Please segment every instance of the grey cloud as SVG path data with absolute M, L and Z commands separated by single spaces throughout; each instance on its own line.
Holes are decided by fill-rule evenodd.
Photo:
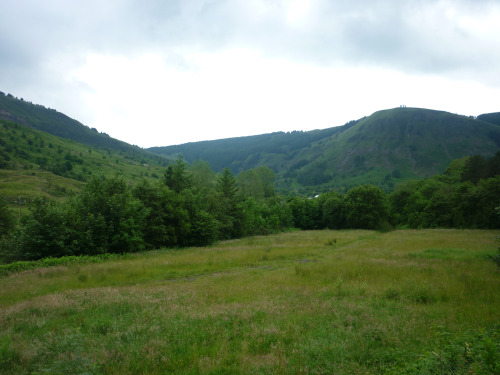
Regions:
M 312 1 L 311 16 L 306 27 L 295 27 L 285 22 L 285 1 L 173 0 L 166 1 L 110 0 L 105 1 L 91 0 L 83 2 L 48 0 L 42 2 L 33 0 L 7 0 L 0 4 L 0 66 L 2 74 L 17 76 L 22 69 L 29 80 L 43 73 L 44 62 L 55 56 L 63 59 L 69 56 L 73 59 L 88 52 L 132 55 L 151 50 L 160 51 L 175 62 L 175 55 L 185 50 L 196 50 L 212 52 L 231 47 L 246 47 L 258 49 L 265 55 L 305 61 L 316 64 L 374 65 L 414 72 L 446 74 L 459 71 L 488 80 L 484 72 L 497 73 L 500 50 L 499 42 L 484 41 L 462 29 L 454 20 L 447 19 L 443 13 L 448 9 L 481 17 L 481 13 L 500 6 L 492 0 L 462 0 L 448 1 L 414 0 L 402 1 L 380 0 L 335 1 L 321 0 Z

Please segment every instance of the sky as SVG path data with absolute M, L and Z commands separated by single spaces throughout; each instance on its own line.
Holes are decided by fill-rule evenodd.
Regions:
M 426 108 L 473 116 L 500 111 L 500 0 L 105 0 L 0 0 L 0 91 L 52 108 L 113 137 L 144 148 L 281 131 L 322 129 L 340 125 L 369 115 L 376 111 L 401 106 Z

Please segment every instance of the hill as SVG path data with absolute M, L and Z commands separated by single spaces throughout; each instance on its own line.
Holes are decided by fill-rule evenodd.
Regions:
M 139 159 L 149 154 L 149 158 L 161 159 L 147 151 L 111 137 L 105 133 L 98 132 L 97 129 L 88 127 L 73 119 L 55 110 L 17 98 L 10 94 L 5 94 L 0 91 L 0 119 L 13 122 L 63 138 L 75 141 L 86 145 L 119 151 L 126 152 L 138 159 Z
M 120 175 L 130 182 L 136 181 L 144 177 L 159 178 L 168 162 L 165 158 L 148 151 L 115 139 L 86 126 L 55 110 L 17 98 L 12 95 L 0 92 L 0 194 L 12 203 L 20 196 L 28 199 L 39 194 L 55 198 L 62 198 L 80 189 L 91 176 L 107 176 Z
M 479 120 L 491 123 L 500 126 L 500 112 L 494 112 L 496 113 L 491 113 L 479 115 L 477 118 Z
M 121 173 L 134 179 L 144 171 L 126 171 L 130 162 L 132 170 L 142 165 L 163 166 L 182 155 L 190 163 L 202 160 L 208 162 L 211 168 L 218 172 L 227 166 L 235 174 L 260 166 L 268 166 L 275 172 L 277 189 L 282 192 L 319 193 L 334 189 L 343 192 L 356 185 L 370 183 L 380 186 L 389 192 L 397 183 L 410 179 L 421 178 L 444 172 L 446 168 L 453 160 L 476 154 L 491 156 L 500 148 L 500 113 L 485 114 L 474 118 L 433 110 L 414 108 L 398 108 L 376 112 L 370 116 L 343 125 L 322 130 L 283 132 L 199 142 L 163 147 L 155 147 L 145 150 L 110 137 L 86 126 L 54 110 L 0 93 L 0 120 L 3 119 L 4 145 L 0 145 L 0 169 L 24 170 L 23 180 L 34 171 L 46 171 L 55 174 L 50 179 L 62 177 L 84 182 L 92 173 L 99 174 Z M 43 144 L 39 140 L 46 137 L 41 133 L 72 141 L 60 146 L 65 152 L 44 154 L 37 145 Z M 11 123 L 18 123 L 27 138 L 18 138 L 8 132 L 5 126 Z M 117 161 L 114 166 L 102 167 L 102 157 Z M 93 160 L 88 150 L 95 150 L 101 161 Z M 52 138 L 43 142 L 54 145 L 60 143 Z
M 496 124 L 496 116 L 481 116 L 477 119 L 441 111 L 415 108 L 396 108 L 377 112 L 368 117 L 338 127 L 307 132 L 277 133 L 212 141 L 190 143 L 182 145 L 150 148 L 153 152 L 170 157 L 181 155 L 188 161 L 205 160 L 216 170 L 226 166 L 231 168 L 234 173 L 261 165 L 267 165 L 277 173 L 277 185 L 282 189 L 303 191 L 314 190 L 319 192 L 333 189 L 345 190 L 352 186 L 363 183 L 371 183 L 382 186 L 389 190 L 398 182 L 409 179 L 420 178 L 444 172 L 447 166 L 455 159 L 476 154 L 490 156 L 500 148 L 500 126 Z
M 312 143 L 320 141 L 350 128 L 359 121 L 351 121 L 343 126 L 330 128 L 324 130 L 281 132 L 251 136 L 230 138 L 210 141 L 193 142 L 184 144 L 164 147 L 154 147 L 147 149 L 157 154 L 175 157 L 182 155 L 190 162 L 201 160 L 208 161 L 214 170 L 219 171 L 227 167 L 236 173 L 264 164 L 263 160 L 271 161 L 275 158 L 273 166 L 279 165 L 279 161 L 285 161 L 303 149 L 309 147 Z
M 100 147 L 95 147 L 59 137 L 16 123 L 0 120 L 0 195 L 12 202 L 18 197 L 29 198 L 39 195 L 48 196 L 54 198 L 65 197 L 72 192 L 79 191 L 91 176 L 108 176 L 121 175 L 128 181 L 137 181 L 142 178 L 157 178 L 162 175 L 167 161 L 163 159 L 146 152 L 142 154 L 125 150 L 116 150 Z

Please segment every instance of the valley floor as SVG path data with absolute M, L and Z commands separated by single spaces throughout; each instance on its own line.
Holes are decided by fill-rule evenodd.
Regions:
M 500 271 L 487 255 L 497 252 L 496 231 L 464 230 L 403 230 L 386 233 L 357 230 L 335 231 L 326 230 L 287 233 L 220 242 L 211 247 L 153 251 L 98 263 L 50 267 L 15 273 L 0 278 L 0 373 L 173 374 L 452 374 L 487 374 L 500 369 L 499 338 L 500 312 Z

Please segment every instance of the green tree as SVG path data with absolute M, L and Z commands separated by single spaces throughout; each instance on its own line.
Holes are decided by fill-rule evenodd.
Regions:
M 143 233 L 147 211 L 141 201 L 132 196 L 131 190 L 120 176 L 107 179 L 93 177 L 82 192 L 73 203 L 73 212 L 78 221 L 71 223 L 73 228 L 83 233 L 90 233 L 91 238 L 97 237 L 101 243 L 99 247 L 113 253 L 122 253 L 138 251 L 144 248 Z M 99 246 L 94 240 L 94 246 Z
M 1 237 L 10 233 L 14 230 L 16 222 L 15 217 L 9 209 L 7 201 L 2 197 L 0 197 L 0 237 Z
M 453 200 L 455 185 L 449 184 L 444 184 L 441 188 L 435 192 L 429 200 L 425 210 L 426 216 L 426 227 L 451 227 L 453 223 L 454 204 Z
M 268 215 L 266 218 L 267 225 L 271 231 L 275 232 L 285 230 L 293 227 L 293 217 L 291 208 L 284 198 L 276 195 L 266 200 L 266 204 L 268 208 Z
M 404 183 L 397 186 L 395 190 L 390 194 L 389 199 L 389 205 L 390 207 L 389 212 L 391 220 L 395 225 L 401 225 L 405 226 L 408 225 L 408 204 L 411 196 L 415 189 L 416 188 L 409 183 Z
M 318 199 L 314 198 L 293 197 L 289 202 L 290 208 L 293 216 L 294 226 L 297 228 L 307 230 L 315 229 L 319 229 L 322 227 L 321 218 L 321 213 Z
M 458 228 L 470 228 L 477 227 L 476 220 L 478 214 L 479 204 L 479 197 L 477 197 L 475 185 L 470 180 L 462 183 L 458 183 L 455 188 L 455 190 L 451 198 L 453 209 L 453 227 Z
M 143 232 L 145 244 L 148 248 L 152 248 L 180 246 L 188 236 L 190 231 L 190 219 L 188 211 L 185 209 L 182 197 L 163 184 L 156 184 L 143 180 L 133 190 L 134 197 L 140 200 L 146 209 L 145 223 Z
M 189 168 L 189 172 L 191 177 L 192 186 L 194 190 L 203 194 L 207 196 L 209 191 L 215 191 L 216 186 L 217 176 L 215 172 L 211 168 L 208 162 L 202 161 L 198 161 L 198 162 L 191 164 Z
M 173 165 L 169 165 L 166 170 L 164 176 L 164 181 L 167 186 L 175 192 L 179 193 L 183 190 L 191 187 L 192 182 L 191 180 L 191 176 L 188 170 L 188 165 L 181 156 L 175 161 Z
M 238 184 L 244 197 L 252 197 L 258 200 L 260 200 L 272 197 L 275 193 L 275 188 L 274 186 L 276 178 L 274 171 L 266 166 L 261 166 L 241 172 L 238 176 Z
M 500 175 L 500 151 L 497 151 L 495 155 L 488 159 L 486 165 L 487 163 L 486 169 L 487 177 L 493 177 L 499 175 Z
M 222 172 L 217 180 L 217 190 L 222 197 L 231 201 L 235 201 L 238 190 L 238 186 L 235 178 L 233 174 L 229 168 L 224 168 Z
M 36 198 L 31 205 L 31 214 L 22 217 L 20 229 L 17 235 L 17 258 L 23 260 L 35 260 L 47 257 L 59 257 L 67 255 L 73 255 L 72 249 L 68 244 L 71 237 L 71 231 L 68 227 L 62 207 L 51 201 L 44 198 Z
M 500 206 L 500 176 L 496 176 L 485 180 L 482 180 L 477 184 L 475 194 L 477 198 L 478 212 L 475 220 L 476 227 L 480 228 L 491 229 L 500 228 L 500 216 L 497 214 L 496 207 Z
M 462 174 L 462 181 L 470 181 L 475 184 L 481 179 L 486 177 L 487 171 L 487 165 L 486 161 L 483 156 L 479 155 L 473 155 L 466 160 L 464 168 Z
M 241 201 L 238 192 L 239 192 L 237 183 L 233 173 L 228 168 L 224 168 L 217 181 L 218 204 L 216 210 L 216 217 L 220 224 L 219 226 L 220 238 L 234 238 L 242 235 L 243 209 L 241 205 Z
M 191 229 L 188 239 L 185 244 L 189 246 L 206 246 L 216 242 L 219 231 L 219 223 L 214 216 L 207 212 L 202 210 L 197 209 L 192 212 L 191 217 Z
M 319 198 L 320 209 L 322 217 L 322 226 L 331 229 L 340 229 L 345 227 L 345 213 L 345 197 L 339 193 L 333 192 L 327 192 L 329 193 L 322 194 Z
M 376 229 L 388 219 L 388 203 L 386 194 L 378 187 L 371 185 L 362 185 L 349 190 L 346 197 L 346 209 L 347 213 L 346 218 L 348 227 L 355 228 L 372 229 Z

